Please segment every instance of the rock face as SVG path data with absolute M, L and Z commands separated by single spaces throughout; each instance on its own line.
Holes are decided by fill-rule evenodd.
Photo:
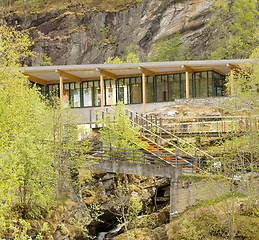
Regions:
M 133 43 L 139 47 L 140 54 L 144 59 L 151 52 L 155 42 L 164 37 L 173 36 L 176 32 L 180 32 L 182 37 L 180 42 L 187 42 L 191 49 L 192 53 L 201 59 L 208 40 L 205 24 L 210 16 L 210 9 L 215 0 L 144 0 L 143 2 L 129 6 L 123 10 L 115 12 L 102 12 L 95 10 L 91 10 L 78 6 L 65 10 L 36 13 L 32 13 L 25 18 L 17 15 L 14 13 L 7 17 L 8 23 L 17 21 L 23 29 L 29 29 L 35 41 L 33 49 L 40 54 L 44 53 L 50 56 L 51 60 L 55 65 L 78 64 L 103 63 L 108 57 L 121 56 L 126 53 L 126 47 Z M 35 65 L 39 64 L 40 56 L 30 64 Z

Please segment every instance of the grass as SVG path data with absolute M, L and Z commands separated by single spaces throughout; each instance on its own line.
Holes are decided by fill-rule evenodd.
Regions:
M 215 198 L 210 200 L 204 201 L 196 206 L 192 207 L 187 210 L 179 217 L 175 219 L 169 224 L 167 226 L 167 231 L 168 239 L 170 240 L 174 239 L 175 240 L 179 239 L 183 240 L 214 239 L 229 239 L 229 223 L 231 216 L 227 211 L 226 201 L 230 205 L 231 199 L 231 195 L 226 195 L 219 198 Z M 245 214 L 241 206 L 246 205 L 245 196 L 237 194 L 234 199 L 235 210 L 234 213 L 234 232 L 236 239 L 258 239 L 259 219 L 259 215 Z M 227 196 L 227 201 L 224 200 Z M 255 211 L 259 211 L 256 208 Z
M 24 1 L 17 1 L 12 4 L 11 9 L 13 11 L 17 11 L 21 13 L 40 12 L 48 11 L 53 10 L 69 10 L 78 12 L 79 11 L 88 11 L 92 9 L 102 11 L 115 11 L 123 9 L 128 6 L 144 1 L 142 0 L 44 0 L 38 0 L 36 1 L 29 1 L 25 6 Z M 2 3 L 3 7 L 8 10 L 9 6 L 4 7 L 4 3 Z

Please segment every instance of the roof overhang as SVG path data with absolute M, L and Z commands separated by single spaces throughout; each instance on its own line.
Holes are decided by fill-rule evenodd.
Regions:
M 130 77 L 139 76 L 143 73 L 150 76 L 175 73 L 188 72 L 192 73 L 196 72 L 212 70 L 226 76 L 234 68 L 240 68 L 240 65 L 245 62 L 251 62 L 255 61 L 251 59 L 247 60 L 241 59 L 239 60 L 215 60 L 193 61 L 158 62 L 134 63 L 108 64 L 99 64 L 77 65 L 51 66 L 28 67 L 19 69 L 33 82 L 36 82 L 42 85 L 53 84 L 58 83 L 61 75 L 63 78 L 63 82 L 80 82 L 100 79 L 100 75 L 103 75 L 107 79 L 116 79 Z

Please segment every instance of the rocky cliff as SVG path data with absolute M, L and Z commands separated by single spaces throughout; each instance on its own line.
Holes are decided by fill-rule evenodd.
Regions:
M 133 43 L 138 46 L 142 60 L 151 52 L 155 42 L 160 39 L 165 37 L 172 36 L 177 32 L 181 32 L 181 42 L 187 42 L 194 56 L 200 59 L 204 57 L 203 51 L 208 42 L 208 35 L 205 24 L 210 16 L 210 9 L 215 0 L 144 0 L 143 2 L 131 5 L 122 10 L 116 11 L 102 11 L 87 9 L 81 6 L 75 6 L 65 10 L 51 10 L 34 13 L 30 13 L 26 18 L 14 12 L 6 18 L 8 22 L 12 22 L 17 21 L 23 29 L 29 29 L 35 42 L 33 49 L 40 54 L 44 53 L 50 57 L 53 64 L 57 65 L 76 64 L 103 63 L 108 57 L 118 56 L 122 56 L 125 52 L 126 47 Z M 30 64 L 38 66 L 40 57 L 38 57 Z

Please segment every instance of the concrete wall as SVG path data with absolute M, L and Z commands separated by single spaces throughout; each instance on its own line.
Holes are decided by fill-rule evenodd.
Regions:
M 97 161 L 92 163 L 90 167 L 86 169 L 108 172 L 113 173 L 120 173 L 138 175 L 160 177 L 176 179 L 178 178 L 178 176 L 182 174 L 182 169 L 173 167 L 172 166 L 162 165 L 155 165 L 155 164 L 131 162 L 102 160 L 97 159 L 99 160 Z

